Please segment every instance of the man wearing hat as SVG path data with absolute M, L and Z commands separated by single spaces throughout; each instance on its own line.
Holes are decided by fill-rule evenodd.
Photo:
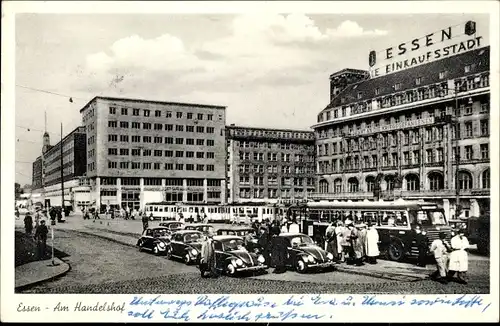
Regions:
M 468 255 L 466 251 L 468 249 L 469 245 L 468 239 L 465 237 L 464 230 L 462 229 L 458 231 L 458 234 L 451 239 L 451 247 L 452 251 L 449 258 L 449 272 L 448 277 L 450 281 L 455 273 L 457 274 L 458 283 L 467 284 L 465 277 L 466 273 L 468 269 Z
M 211 277 L 217 277 L 217 271 L 215 267 L 215 250 L 212 237 L 210 233 L 206 238 L 202 245 L 201 252 L 201 257 L 199 266 L 202 278 L 203 277 L 207 276 L 204 274 L 208 271 Z
M 35 238 L 37 242 L 37 246 L 38 256 L 41 261 L 44 258 L 46 250 L 46 245 L 48 230 L 47 226 L 45 224 L 45 220 L 41 219 L 40 224 L 36 229 L 35 234 Z
M 447 283 L 447 269 L 448 259 L 447 254 L 448 250 L 447 245 L 445 242 L 446 234 L 443 232 L 439 232 L 439 239 L 434 240 L 431 245 L 430 250 L 434 255 L 436 261 L 437 271 L 431 275 L 433 279 L 434 278 L 438 281 L 442 283 Z

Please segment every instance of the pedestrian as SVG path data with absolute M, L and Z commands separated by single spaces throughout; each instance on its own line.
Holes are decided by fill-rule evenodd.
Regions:
M 264 226 L 262 226 L 260 230 L 260 234 L 258 238 L 258 243 L 262 251 L 262 253 L 267 262 L 269 263 L 269 257 L 269 234 L 268 229 Z
M 281 233 L 288 233 L 289 230 L 288 229 L 287 221 L 288 220 L 284 219 L 281 226 Z
M 366 256 L 366 237 L 367 231 L 366 224 L 362 223 L 359 226 L 359 230 L 358 234 L 359 238 L 359 242 L 360 242 L 362 246 L 361 249 L 361 254 L 362 260 L 364 260 Z
M 36 229 L 40 225 L 41 215 L 41 210 L 37 210 L 35 214 L 35 231 Z
M 325 233 L 325 237 L 326 241 L 325 248 L 327 252 L 331 253 L 336 261 L 338 260 L 337 236 L 335 232 L 335 221 L 333 221 L 327 228 Z
M 145 214 L 143 214 L 142 219 L 143 228 L 143 232 L 148 228 L 149 224 L 149 219 L 147 215 Z
M 292 233 L 300 233 L 300 229 L 298 224 L 297 223 L 296 218 L 294 218 L 293 217 L 292 222 L 289 227 L 289 232 Z
M 356 266 L 361 266 L 363 265 L 362 258 L 363 246 L 362 239 L 360 239 L 358 229 L 351 223 L 349 226 L 350 231 L 351 251 L 352 263 L 356 264 Z
M 35 238 L 37 242 L 37 249 L 39 261 L 44 259 L 46 251 L 46 245 L 48 230 L 47 226 L 45 224 L 45 220 L 41 220 L 40 223 L 35 232 Z
M 203 218 L 203 223 L 206 224 L 208 223 L 208 217 L 206 212 L 205 211 Z
M 372 222 L 368 222 L 368 228 L 366 232 L 366 235 L 365 250 L 367 258 L 367 262 L 370 264 L 377 264 L 377 257 L 378 257 L 380 253 L 378 245 L 379 241 L 379 235 L 377 230 L 374 226 Z
M 27 213 L 25 216 L 24 221 L 25 231 L 27 235 L 31 235 L 33 228 L 33 220 L 31 216 L 31 214 Z
M 447 254 L 448 250 L 447 245 L 445 242 L 446 234 L 443 232 L 439 232 L 439 239 L 434 240 L 431 245 L 430 250 L 433 254 L 436 261 L 436 265 L 437 269 L 430 277 L 442 283 L 447 284 L 447 276 L 448 272 L 447 270 L 448 260 L 448 256 Z
M 344 228 L 343 229 L 342 238 L 341 242 L 344 260 L 347 264 L 352 264 L 353 260 L 352 253 L 352 244 L 350 240 L 351 232 L 350 226 L 352 226 L 352 222 L 346 219 L 346 223 Z
M 271 248 L 272 256 L 271 254 L 272 264 L 275 268 L 273 273 L 280 274 L 286 272 L 287 246 L 286 239 L 275 234 L 271 238 Z
M 416 225 L 415 230 L 415 239 L 418 250 L 418 255 L 417 266 L 424 267 L 426 267 L 427 254 L 428 246 L 427 240 L 424 233 L 423 235 L 422 232 L 421 227 L 420 225 Z
M 210 277 L 217 277 L 218 273 L 215 264 L 215 250 L 212 237 L 211 235 L 208 235 L 202 245 L 201 252 L 200 266 L 201 277 L 206 277 L 206 272 L 209 272 Z
M 455 273 L 457 274 L 457 281 L 462 284 L 467 284 L 466 278 L 466 273 L 468 269 L 468 255 L 466 250 L 469 248 L 469 240 L 465 237 L 463 228 L 457 232 L 459 233 L 451 239 L 451 247 L 452 251 L 449 257 L 449 268 L 448 279 L 452 280 Z
M 126 206 L 126 212 L 125 210 L 126 215 L 126 219 L 128 219 L 130 216 L 130 206 Z
M 343 238 L 343 234 L 345 230 L 342 220 L 338 220 L 335 229 L 336 240 L 337 246 L 337 255 L 339 262 L 344 262 L 344 258 L 343 243 L 344 243 Z

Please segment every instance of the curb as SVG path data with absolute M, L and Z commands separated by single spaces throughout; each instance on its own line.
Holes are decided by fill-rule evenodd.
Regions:
M 56 257 L 60 264 L 66 265 L 66 266 L 65 270 L 55 275 L 45 279 L 39 280 L 26 284 L 18 286 L 15 286 L 15 292 L 17 291 L 22 292 L 22 291 L 37 285 L 47 282 L 55 280 L 67 274 L 71 269 L 71 265 L 68 263 Z
M 79 233 L 93 236 L 106 240 L 131 247 L 136 248 L 136 245 L 132 245 L 132 244 L 103 235 L 90 232 L 88 232 L 81 230 L 71 230 L 67 229 L 69 230 L 64 230 L 66 231 Z
M 381 273 L 376 271 L 377 275 L 372 272 L 360 270 L 352 269 L 336 266 L 336 271 L 341 272 L 360 275 L 373 277 L 377 278 L 386 279 L 394 281 L 399 281 L 393 277 L 392 277 L 381 275 Z M 411 278 L 414 280 L 410 280 L 406 282 L 414 282 L 421 281 L 427 279 L 427 277 L 422 278 L 405 274 L 392 274 L 397 277 L 402 277 Z

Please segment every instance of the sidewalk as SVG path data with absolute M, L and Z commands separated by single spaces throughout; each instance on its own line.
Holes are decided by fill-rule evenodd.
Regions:
M 31 263 L 24 264 L 15 268 L 15 288 L 20 289 L 29 285 L 35 285 L 35 284 L 50 280 L 56 277 L 61 276 L 67 273 L 70 269 L 70 265 L 57 258 L 54 259 L 55 266 L 52 265 L 52 259 L 31 262 Z

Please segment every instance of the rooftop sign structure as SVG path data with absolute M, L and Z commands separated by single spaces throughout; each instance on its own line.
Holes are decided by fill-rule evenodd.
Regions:
M 483 37 L 476 35 L 476 22 L 469 21 L 464 24 L 450 26 L 439 31 L 390 47 L 378 52 L 372 50 L 369 54 L 369 69 L 371 78 L 375 78 L 430 62 L 450 56 L 475 49 L 485 45 Z

